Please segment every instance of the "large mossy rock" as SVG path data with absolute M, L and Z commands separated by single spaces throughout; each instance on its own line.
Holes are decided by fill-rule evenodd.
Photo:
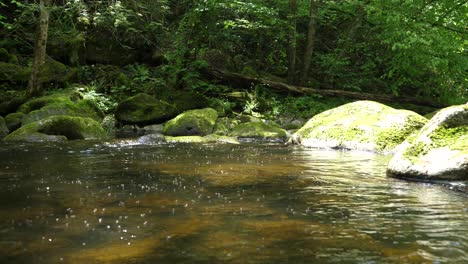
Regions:
M 106 138 L 106 133 L 98 122 L 90 118 L 63 116 L 52 116 L 23 126 L 3 139 L 6 141 L 24 141 L 28 142 L 45 141 L 57 141 L 81 139 L 102 139 Z
M 431 180 L 435 179 L 450 180 L 468 180 L 468 104 L 463 105 L 453 106 L 440 110 L 417 134 L 410 137 L 405 141 L 391 160 L 387 169 L 387 175 L 394 177 L 400 177 L 412 179 L 424 179 Z
M 39 79 L 41 83 L 52 82 L 66 82 L 71 80 L 76 74 L 76 70 L 65 65 L 59 62 L 49 58 L 41 68 L 39 75 Z M 31 67 L 24 67 L 20 65 L 11 63 L 4 62 L 0 62 L 0 81 L 17 82 L 27 82 L 29 78 L 31 71 Z
M 309 147 L 359 150 L 381 152 L 391 152 L 410 135 L 422 127 L 427 121 L 427 119 L 414 112 L 406 110 L 398 110 L 376 102 L 370 101 L 357 101 L 320 113 L 312 118 L 300 129 L 293 135 L 291 141 Z
M 4 98 L 7 97 L 2 94 L 0 100 L 0 115 L 6 116 L 8 114 L 16 112 L 19 106 L 26 102 L 26 98 L 22 95 L 20 94 L 14 95 L 16 96 L 12 98 L 10 97 Z
M 117 120 L 125 124 L 130 124 L 145 125 L 165 122 L 176 115 L 176 108 L 172 105 L 162 101 L 158 100 L 151 96 L 143 93 L 129 98 L 119 103 L 116 109 L 115 115 Z
M 200 109 L 207 107 L 209 103 L 208 99 L 203 95 L 198 93 L 192 92 L 176 92 L 169 101 L 171 104 L 175 105 L 178 114 L 182 113 L 189 110 Z
M 4 118 L 0 116 L 0 139 L 1 139 L 8 135 L 9 131 L 9 130 L 5 122 Z
M 164 125 L 163 130 L 163 135 L 174 136 L 187 136 L 198 135 L 202 136 L 207 135 L 212 133 L 215 124 L 218 117 L 217 111 L 211 108 L 203 108 L 205 109 L 190 110 L 185 112 L 170 120 Z
M 9 114 L 5 117 L 5 122 L 7 126 L 10 131 L 13 131 L 17 129 L 21 126 L 22 122 L 22 118 L 24 117 L 24 113 L 18 112 L 17 113 L 13 113 Z
M 99 122 L 102 120 L 103 116 L 99 109 L 93 101 L 81 99 L 80 94 L 72 91 L 62 91 L 64 92 L 59 92 L 49 95 L 33 99 L 25 103 L 19 107 L 19 112 L 26 114 L 22 119 L 22 126 L 49 117 L 62 115 L 80 117 L 89 117 Z
M 242 123 L 236 126 L 232 130 L 229 135 L 233 137 L 242 138 L 250 138 L 264 140 L 286 140 L 287 134 L 285 130 L 277 126 L 270 124 L 265 123 L 260 121 L 261 122 L 252 122 Z

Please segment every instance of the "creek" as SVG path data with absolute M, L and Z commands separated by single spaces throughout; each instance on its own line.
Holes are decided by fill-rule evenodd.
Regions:
M 99 142 L 74 141 L 60 144 L 0 144 L 0 263 L 286 263 L 468 263 L 468 196 L 443 185 L 409 182 L 386 177 L 385 170 L 389 157 L 365 152 L 315 150 L 278 144 L 181 144 L 139 145 L 131 141 Z

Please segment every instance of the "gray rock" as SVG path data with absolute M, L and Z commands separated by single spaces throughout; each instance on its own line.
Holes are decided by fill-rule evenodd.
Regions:
M 410 137 L 400 146 L 398 151 L 390 161 L 387 170 L 387 175 L 393 177 L 399 177 L 415 179 L 436 180 L 468 180 L 468 104 L 445 108 L 439 111 L 417 134 Z
M 159 133 L 160 134 L 153 133 L 155 134 L 150 134 L 139 137 L 137 141 L 142 144 L 157 144 L 161 143 L 166 142 L 165 136 Z

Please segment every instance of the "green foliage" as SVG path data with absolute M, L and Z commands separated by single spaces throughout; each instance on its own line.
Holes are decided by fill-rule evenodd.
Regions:
M 111 112 L 116 108 L 117 102 L 114 101 L 109 97 L 104 94 L 97 92 L 98 89 L 99 91 L 99 86 L 95 84 L 91 84 L 90 86 L 85 87 L 81 87 L 77 89 L 82 95 L 84 100 L 89 100 L 93 102 L 98 108 L 101 112 L 107 114 Z
M 116 100 L 142 92 L 165 98 L 174 91 L 186 89 L 209 95 L 231 92 L 230 88 L 209 82 L 201 73 L 206 66 L 233 71 L 252 77 L 275 76 L 280 82 L 287 74 L 288 20 L 289 15 L 288 1 L 250 0 L 183 0 L 179 1 L 157 0 L 120 0 L 106 1 L 64 0 L 53 4 L 49 9 L 51 17 L 49 31 L 48 54 L 58 61 L 79 67 L 78 78 L 82 83 L 94 86 L 96 93 L 110 95 Z M 464 0 L 444 1 L 404 0 L 398 1 L 340 1 L 320 1 L 315 46 L 308 85 L 320 89 L 340 89 L 353 91 L 425 97 L 452 104 L 464 103 L 468 100 L 466 42 L 468 4 Z M 32 54 L 37 20 L 37 1 L 0 0 L 0 6 L 5 10 L 0 17 L 0 46 L 17 58 L 15 64 L 24 67 Z M 219 104 L 252 114 L 260 113 L 267 117 L 289 112 L 297 116 L 308 117 L 341 103 L 315 97 L 281 98 L 257 89 L 249 94 L 245 104 L 230 107 L 230 101 L 221 98 Z M 308 28 L 310 1 L 297 1 L 297 69 L 302 66 Z M 135 54 L 126 67 L 86 65 L 90 47 L 95 47 L 96 55 L 106 57 L 103 61 L 97 59 L 88 61 L 119 64 L 127 54 Z M 160 61 L 155 62 L 153 56 L 156 52 Z M 159 67 L 151 67 L 152 62 Z
M 237 1 L 202 0 L 196 1 L 192 9 L 186 13 L 181 21 L 178 29 L 178 33 L 186 42 L 187 46 L 191 49 L 193 48 L 200 51 L 206 48 L 220 50 L 231 58 L 241 53 L 250 59 L 256 66 L 262 65 L 266 70 L 276 70 L 278 63 L 283 63 L 286 59 L 285 53 L 282 47 L 285 43 L 286 38 L 283 28 L 285 26 L 284 21 L 280 19 L 276 19 L 279 15 L 276 9 L 265 4 L 264 1 Z M 243 65 L 234 65 L 232 67 L 237 70 L 242 69 Z

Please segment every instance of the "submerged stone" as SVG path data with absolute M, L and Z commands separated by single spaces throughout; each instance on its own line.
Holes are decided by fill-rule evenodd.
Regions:
M 230 135 L 231 136 L 239 138 L 249 138 L 266 140 L 277 139 L 283 140 L 287 138 L 287 134 L 285 130 L 275 125 L 271 124 L 267 124 L 263 122 L 249 122 L 243 123 L 238 125 L 234 127 Z
M 69 140 L 82 139 L 102 139 L 106 138 L 106 134 L 102 127 L 95 120 L 88 118 L 65 116 L 52 116 L 23 126 L 3 139 L 6 141 L 49 141 L 51 135 L 55 142 L 57 138 L 62 139 L 64 138 Z
M 291 141 L 308 147 L 345 149 L 384 152 L 384 153 L 391 152 L 410 135 L 422 127 L 428 120 L 416 113 L 406 110 L 398 110 L 376 102 L 370 101 L 359 101 L 351 103 L 320 113 L 312 118 L 300 129 L 293 135 Z
M 214 143 L 221 143 L 236 144 L 240 144 L 240 142 L 236 139 L 231 137 L 219 135 L 213 134 L 211 134 L 204 137 L 207 141 L 207 142 Z
M 215 124 L 218 117 L 216 110 L 209 108 L 203 108 L 205 109 L 190 110 L 185 112 L 170 120 L 164 125 L 163 130 L 163 134 L 171 136 L 184 136 L 199 135 L 203 136 L 212 133 Z
M 165 136 L 164 138 L 166 142 L 171 143 L 205 143 L 209 142 L 203 137 L 199 136 L 178 136 L 174 137 L 170 136 Z
M 394 177 L 401 177 L 415 179 L 426 179 L 431 180 L 435 179 L 448 180 L 468 180 L 468 104 L 445 108 L 439 111 L 417 134 L 410 137 L 404 142 L 390 162 L 387 169 L 387 175 Z
M 115 115 L 118 120 L 125 124 L 134 124 L 143 125 L 159 123 L 166 121 L 175 116 L 176 108 L 172 105 L 165 102 L 159 100 L 147 94 L 142 93 L 135 96 L 129 98 L 119 103 L 116 109 Z
M 164 135 L 160 134 L 152 133 L 154 134 L 149 134 L 139 137 L 137 141 L 142 144 L 157 144 L 161 143 L 166 142 L 166 139 Z

